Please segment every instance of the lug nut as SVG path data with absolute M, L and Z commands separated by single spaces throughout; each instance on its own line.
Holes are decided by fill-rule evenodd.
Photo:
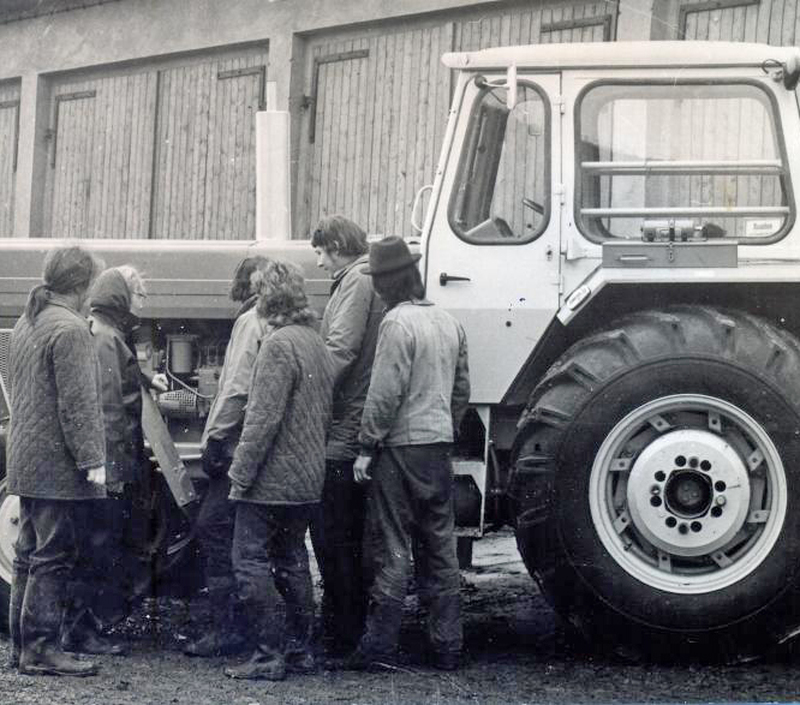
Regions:
M 10 520 L 11 525 L 16 526 L 19 524 L 19 518 L 17 517 L 11 517 Z
M 660 487 L 656 485 L 653 485 L 650 490 L 652 495 L 659 495 L 660 493 Z
M 716 497 L 715 501 L 718 506 L 723 506 L 726 504 L 726 500 L 725 496 L 721 495 Z

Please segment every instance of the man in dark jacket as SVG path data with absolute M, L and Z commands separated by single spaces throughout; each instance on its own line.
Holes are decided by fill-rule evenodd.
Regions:
M 460 581 L 455 545 L 453 505 L 453 476 L 450 455 L 455 432 L 466 410 L 470 393 L 466 337 L 462 327 L 451 315 L 424 299 L 422 282 L 416 263 L 420 255 L 412 255 L 404 241 L 392 236 L 372 245 L 368 267 L 376 290 L 389 309 L 382 322 L 359 438 L 362 447 L 353 469 L 358 482 L 372 480 L 369 492 L 370 523 L 380 546 L 366 630 L 348 665 L 358 669 L 393 659 L 399 636 L 403 603 L 410 574 L 413 548 L 420 601 L 428 610 L 428 633 L 434 667 L 445 669 L 457 668 L 462 644 Z
M 353 478 L 353 463 L 358 453 L 358 434 L 369 383 L 379 326 L 385 306 L 373 289 L 371 277 L 361 271 L 368 261 L 366 234 L 357 224 L 339 214 L 322 218 L 312 236 L 311 244 L 317 255 L 317 264 L 333 276 L 331 295 L 324 312 L 320 332 L 333 359 L 335 379 L 332 420 L 326 448 L 326 473 L 321 504 L 311 524 L 312 541 L 323 581 L 322 620 L 325 641 L 329 651 L 349 652 L 356 646 L 363 630 L 367 602 L 362 556 L 362 546 L 365 512 L 365 490 Z
M 205 578 L 211 609 L 211 624 L 206 632 L 186 645 L 184 653 L 193 656 L 213 656 L 236 652 L 245 646 L 237 613 L 235 581 L 231 559 L 235 510 L 235 504 L 229 501 L 230 483 L 228 473 L 240 435 L 254 366 L 265 324 L 256 314 L 255 306 L 257 298 L 253 293 L 250 280 L 254 271 L 268 262 L 266 258 L 258 256 L 244 259 L 235 269 L 229 297 L 240 305 L 226 351 L 217 394 L 209 412 L 201 441 L 203 469 L 210 480 L 196 522 L 197 535 L 205 558 Z
M 304 540 L 314 506 L 320 499 L 324 478 L 325 433 L 330 419 L 333 381 L 333 362 L 319 334 L 314 329 L 315 315 L 308 307 L 301 273 L 292 265 L 271 261 L 253 276 L 259 294 L 258 313 L 271 329 L 262 342 L 256 364 L 242 432 L 229 473 L 232 499 L 236 502 L 233 559 L 239 597 L 253 627 L 257 648 L 248 662 L 225 670 L 226 675 L 235 678 L 282 680 L 287 670 L 307 673 L 315 668 L 310 648 L 311 628 L 314 607 L 307 551 Z M 280 594 L 285 604 L 285 619 L 280 620 Z
M 24 315 L 18 321 L 11 336 L 9 359 L 11 419 L 8 443 L 8 492 L 20 496 L 20 519 L 12 586 L 10 625 L 13 651 L 19 650 L 19 671 L 28 674 L 93 675 L 98 671 L 94 663 L 79 660 L 58 648 L 64 606 L 84 604 L 91 599 L 90 588 L 76 575 L 78 516 L 85 502 L 105 495 L 105 454 L 98 365 L 87 321 L 79 313 L 91 284 L 102 266 L 86 251 L 76 246 L 51 250 L 45 261 L 43 283 L 32 290 Z

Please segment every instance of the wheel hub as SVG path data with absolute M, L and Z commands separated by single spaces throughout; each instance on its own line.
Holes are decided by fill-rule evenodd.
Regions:
M 684 429 L 669 432 L 658 438 L 642 451 L 631 469 L 627 490 L 627 502 L 633 524 L 651 543 L 666 553 L 681 556 L 698 556 L 711 553 L 727 544 L 743 525 L 747 517 L 750 500 L 750 487 L 746 465 L 725 439 L 709 431 L 697 429 Z

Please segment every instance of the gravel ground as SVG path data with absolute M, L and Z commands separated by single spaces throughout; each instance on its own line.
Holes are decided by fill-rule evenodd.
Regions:
M 569 641 L 526 573 L 509 534 L 500 534 L 475 543 L 475 567 L 464 574 L 466 662 L 462 669 L 454 674 L 437 672 L 424 666 L 416 656 L 424 642 L 423 620 L 413 597 L 409 598 L 403 636 L 404 666 L 393 672 L 376 674 L 322 670 L 313 676 L 291 676 L 281 683 L 232 681 L 222 676 L 222 669 L 231 659 L 189 659 L 179 652 L 186 637 L 202 627 L 208 615 L 202 598 L 191 602 L 166 598 L 149 601 L 123 626 L 133 648 L 127 657 L 100 657 L 101 675 L 87 679 L 21 676 L 4 665 L 0 667 L 0 704 L 32 703 L 97 705 L 265 705 L 269 703 L 424 703 L 428 705 L 443 703 L 633 703 L 788 702 L 800 700 L 800 685 L 795 676 L 800 657 L 790 652 L 761 663 L 726 667 L 633 664 L 614 657 L 589 653 Z M 0 640 L 0 663 L 6 664 L 8 643 Z

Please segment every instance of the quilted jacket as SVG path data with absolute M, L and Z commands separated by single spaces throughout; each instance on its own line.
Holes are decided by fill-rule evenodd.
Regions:
M 12 333 L 9 352 L 9 373 L 11 404 L 11 418 L 8 441 L 8 489 L 11 494 L 34 498 L 72 500 L 105 497 L 104 488 L 87 481 L 87 471 L 105 464 L 105 445 L 99 383 L 99 371 L 88 322 L 61 299 L 54 295 L 32 323 L 25 315 L 19 319 Z
M 320 335 L 309 326 L 293 324 L 277 328 L 263 339 L 255 364 L 242 433 L 228 474 L 232 482 L 230 499 L 265 504 L 301 504 L 319 502 L 324 479 L 326 431 L 330 420 L 333 382 L 333 363 Z
M 110 269 L 100 275 L 92 291 L 90 324 L 95 348 L 100 365 L 102 404 L 106 445 L 107 487 L 121 492 L 120 483 L 132 483 L 140 480 L 143 464 L 144 447 L 141 420 L 142 403 L 141 392 L 143 379 L 130 337 L 139 320 L 129 313 L 130 295 L 124 279 L 118 271 Z
M 367 396 L 380 323 L 382 319 L 385 306 L 373 289 L 371 276 L 360 271 L 368 262 L 368 255 L 363 255 L 335 275 L 330 298 L 324 312 L 320 331 L 333 358 L 335 369 L 335 383 L 333 401 L 333 415 L 327 447 L 327 458 L 334 460 L 356 459 L 359 449 L 358 436 L 364 404 Z

